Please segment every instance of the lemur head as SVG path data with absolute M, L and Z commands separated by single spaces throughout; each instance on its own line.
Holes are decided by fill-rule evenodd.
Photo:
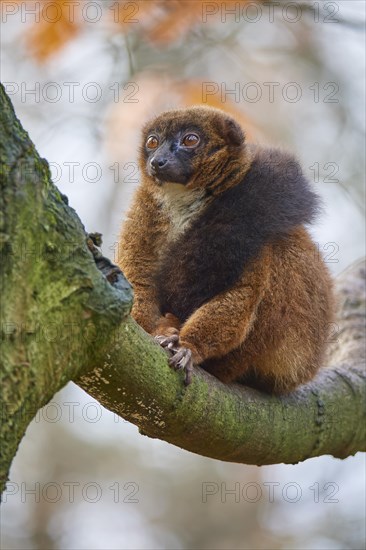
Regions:
M 226 180 L 237 179 L 245 164 L 245 140 L 243 131 L 233 118 L 222 111 L 208 107 L 195 106 L 184 109 L 165 112 L 144 126 L 140 160 L 141 167 L 144 173 L 148 175 L 155 185 L 162 186 L 172 183 L 181 184 L 190 189 L 203 188 L 213 191 L 224 184 Z

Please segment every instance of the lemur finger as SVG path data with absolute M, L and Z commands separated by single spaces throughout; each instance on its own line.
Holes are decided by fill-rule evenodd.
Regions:
M 186 348 L 181 348 L 170 358 L 169 363 L 170 366 L 177 370 L 184 369 L 185 369 L 188 364 L 192 361 L 192 353 L 190 349 Z
M 172 350 L 175 344 L 177 344 L 179 339 L 179 335 L 175 334 L 171 336 L 160 335 L 154 336 L 154 340 L 162 346 L 162 347 L 167 348 Z

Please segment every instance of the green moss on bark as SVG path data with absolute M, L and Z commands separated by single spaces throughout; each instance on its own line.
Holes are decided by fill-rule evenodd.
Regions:
M 351 365 L 335 368 L 324 368 L 314 380 L 288 396 L 280 397 L 270 396 L 240 385 L 225 385 L 200 369 L 195 370 L 192 384 L 186 388 L 183 383 L 183 375 L 169 369 L 166 358 L 161 351 L 131 318 L 127 323 L 115 331 L 113 343 L 106 352 L 104 361 L 76 381 L 81 387 L 110 410 L 139 426 L 143 434 L 161 439 L 198 454 L 226 461 L 260 465 L 282 462 L 293 463 L 324 454 L 330 454 L 342 458 L 366 448 L 365 435 L 366 416 L 365 397 L 365 374 L 360 365 Z
M 52 183 L 47 162 L 39 157 L 33 144 L 15 116 L 12 105 L 0 87 L 0 152 L 1 196 L 0 239 L 1 264 L 0 269 L 1 295 L 1 354 L 2 422 L 1 479 L 5 481 L 11 460 L 28 424 L 36 412 L 65 384 L 90 363 L 101 345 L 108 337 L 111 327 L 117 326 L 130 310 L 132 296 L 127 281 L 124 290 L 115 290 L 97 269 L 92 255 L 87 248 L 84 228 L 74 211 L 67 205 L 67 201 Z

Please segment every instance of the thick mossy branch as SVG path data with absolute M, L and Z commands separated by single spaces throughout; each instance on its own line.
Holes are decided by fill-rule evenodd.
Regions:
M 313 381 L 285 397 L 273 397 L 239 385 L 224 385 L 200 369 L 196 369 L 192 384 L 185 388 L 182 376 L 169 369 L 167 362 L 151 339 L 131 320 L 115 331 L 113 344 L 106 350 L 105 361 L 76 382 L 106 407 L 139 426 L 144 434 L 159 438 L 199 454 L 222 460 L 260 465 L 280 462 L 293 463 L 312 457 L 327 454 L 342 458 L 366 448 L 365 428 L 366 424 L 366 378 L 364 370 L 364 345 L 365 300 L 364 293 L 365 271 L 362 263 L 354 266 L 338 280 L 338 292 L 345 297 L 340 307 L 339 322 L 335 327 L 329 349 L 329 366 L 322 369 Z M 348 344 L 355 352 L 347 359 L 343 354 L 343 346 Z
M 132 296 L 128 282 L 118 288 L 111 285 L 96 267 L 93 256 L 87 248 L 85 231 L 78 217 L 51 181 L 47 162 L 40 158 L 27 134 L 14 114 L 13 108 L 2 87 L 0 87 L 0 157 L 1 213 L 0 222 L 1 340 L 1 389 L 2 393 L 1 456 L 1 479 L 6 478 L 9 465 L 28 424 L 36 412 L 66 383 L 88 364 L 111 327 L 117 326 L 130 310 Z

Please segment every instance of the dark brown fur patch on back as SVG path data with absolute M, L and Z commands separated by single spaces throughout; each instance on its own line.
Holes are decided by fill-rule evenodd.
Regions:
M 254 259 L 258 256 L 265 244 L 279 240 L 297 226 L 311 223 L 319 210 L 319 198 L 312 190 L 297 161 L 290 155 L 275 149 L 257 149 L 251 167 L 240 183 L 218 195 L 213 201 L 180 238 L 171 244 L 156 275 L 159 305 L 162 313 L 171 312 L 183 322 L 200 306 L 218 294 L 232 287 Z

